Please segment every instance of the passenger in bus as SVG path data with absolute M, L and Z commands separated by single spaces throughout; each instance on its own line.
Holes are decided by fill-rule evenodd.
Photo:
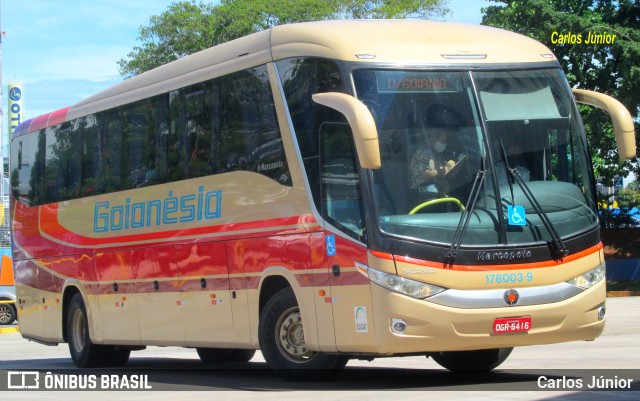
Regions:
M 416 190 L 422 194 L 426 194 L 430 197 L 441 197 L 445 195 L 447 191 L 446 175 L 455 165 L 454 160 L 446 160 L 444 153 L 447 146 L 448 136 L 447 131 L 443 126 L 428 128 L 426 140 L 419 142 L 410 162 L 410 178 L 411 188 Z

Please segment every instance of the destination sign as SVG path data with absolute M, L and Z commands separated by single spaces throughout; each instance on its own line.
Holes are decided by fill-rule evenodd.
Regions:
M 456 92 L 460 90 L 460 85 L 459 76 L 453 74 L 426 72 L 422 71 L 418 72 L 404 71 L 376 71 L 377 88 L 379 93 L 409 93 L 432 92 Z

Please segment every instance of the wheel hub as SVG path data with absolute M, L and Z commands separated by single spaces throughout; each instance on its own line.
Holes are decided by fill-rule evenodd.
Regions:
M 72 338 L 72 344 L 76 352 L 80 352 L 84 349 L 85 343 L 85 335 L 84 316 L 81 310 L 77 309 L 73 311 L 72 318 L 72 329 L 73 333 Z
M 277 326 L 278 334 L 278 347 L 283 355 L 293 362 L 306 362 L 316 354 L 309 350 L 306 346 L 302 321 L 300 313 L 297 308 L 293 308 L 283 313 Z

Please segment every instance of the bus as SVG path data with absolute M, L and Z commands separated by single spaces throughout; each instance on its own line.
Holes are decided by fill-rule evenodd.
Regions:
M 600 239 L 593 170 L 576 101 L 602 108 L 611 115 L 622 160 L 635 156 L 634 124 L 627 110 L 612 97 L 582 89 L 571 90 L 555 56 L 545 46 L 521 35 L 489 27 L 431 21 L 371 20 L 311 22 L 279 26 L 205 50 L 129 79 L 74 105 L 24 122 L 12 134 L 10 174 L 13 252 L 20 331 L 25 338 L 47 344 L 66 343 L 77 367 L 122 366 L 132 352 L 150 346 L 192 347 L 205 363 L 248 362 L 259 348 L 269 367 L 294 380 L 325 377 L 344 367 L 348 360 L 424 354 L 451 371 L 489 371 L 504 361 L 514 347 L 596 339 L 605 325 L 605 263 Z M 416 167 L 416 154 L 431 142 L 435 131 L 445 136 L 433 150 L 445 165 Z M 415 171 L 423 176 L 432 166 L 437 180 L 416 186 Z

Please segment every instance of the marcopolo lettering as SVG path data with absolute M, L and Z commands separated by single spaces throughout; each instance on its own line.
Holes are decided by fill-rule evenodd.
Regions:
M 260 163 L 258 166 L 258 172 L 267 171 L 282 168 L 285 164 L 281 161 L 275 161 L 277 162 L 267 163 Z
M 200 186 L 198 192 L 175 197 L 173 191 L 169 191 L 167 198 L 149 200 L 145 202 L 132 202 L 130 198 L 126 198 L 124 203 L 115 204 L 109 201 L 97 202 L 94 207 L 94 224 L 93 231 L 97 233 L 136 229 L 206 220 L 215 219 L 221 217 L 222 197 L 222 190 L 205 191 L 203 186 Z
M 506 251 L 484 252 L 478 252 L 477 257 L 477 261 L 508 261 L 524 259 L 530 259 L 532 256 L 532 252 L 528 250 L 515 250 L 511 251 Z

